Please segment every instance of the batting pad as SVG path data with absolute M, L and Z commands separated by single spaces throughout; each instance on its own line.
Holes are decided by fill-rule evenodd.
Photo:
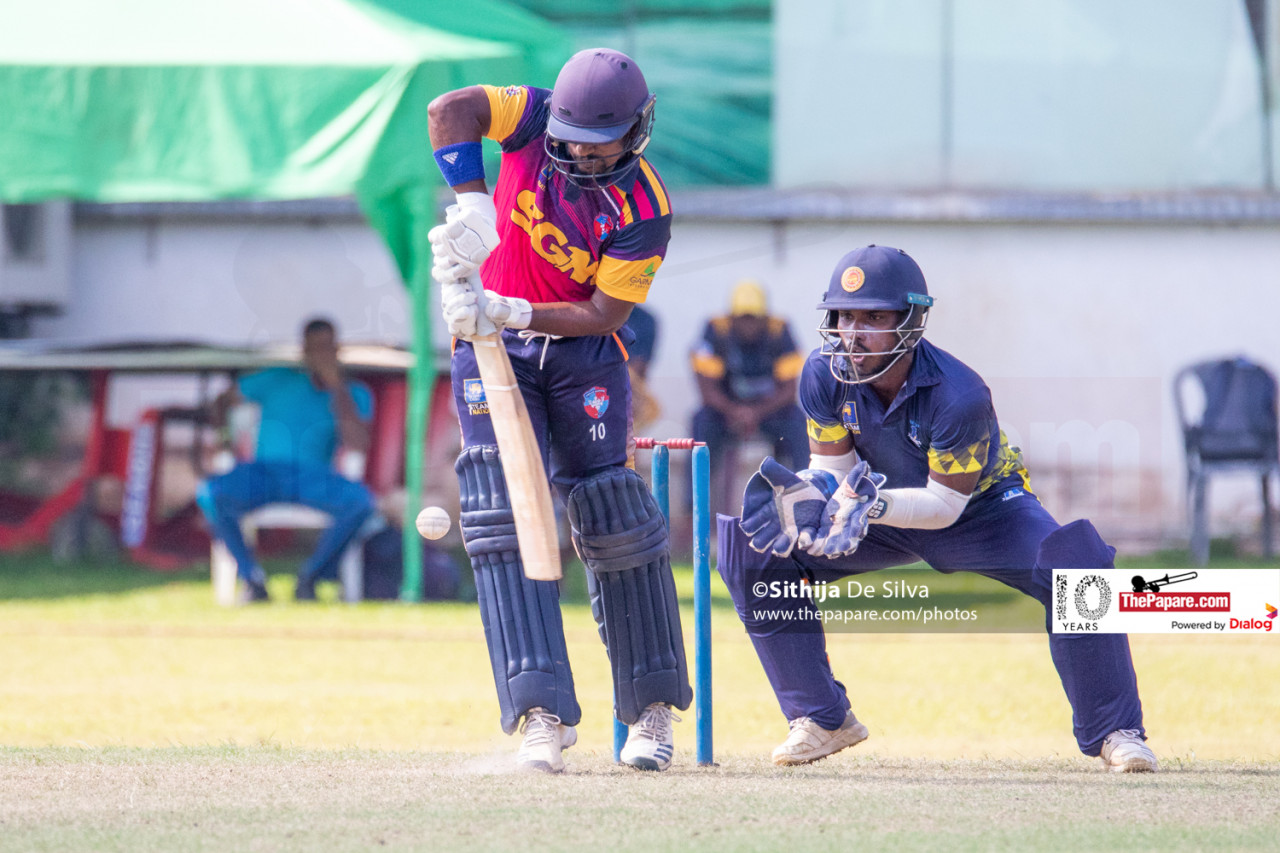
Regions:
M 675 587 L 669 561 L 667 529 L 660 510 L 642 478 L 629 468 L 613 468 L 580 482 L 570 493 L 567 506 L 575 544 L 587 567 L 592 608 L 610 659 L 614 680 L 616 717 L 625 724 L 635 724 L 644 708 L 655 702 L 668 703 L 683 711 L 692 701 Z
M 577 725 L 582 714 L 576 699 L 559 604 L 559 583 L 552 581 L 531 581 L 524 576 L 515 533 L 515 523 L 496 446 L 485 446 L 465 448 L 455 464 L 460 486 L 460 524 L 475 577 L 477 597 L 499 701 L 502 731 L 514 733 L 522 716 L 532 707 L 542 707 L 559 717 L 564 725 Z

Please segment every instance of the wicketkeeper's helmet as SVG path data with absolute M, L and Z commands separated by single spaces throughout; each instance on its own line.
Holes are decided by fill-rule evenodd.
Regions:
M 828 357 L 832 375 L 839 381 L 854 384 L 870 382 L 885 374 L 903 355 L 912 350 L 924 334 L 929 310 L 934 300 L 928 293 L 923 273 L 913 259 L 900 249 L 870 245 L 847 253 L 836 265 L 823 300 L 817 307 L 825 312 L 818 330 L 824 339 L 821 354 Z M 843 310 L 885 310 L 902 312 L 902 319 L 895 329 L 897 341 L 892 349 L 868 354 L 893 356 L 883 368 L 872 374 L 862 374 L 848 356 L 846 345 L 837 326 L 837 313 Z
M 638 65 L 626 54 L 606 48 L 591 48 L 577 53 L 564 65 L 558 76 L 550 98 L 546 148 L 557 169 L 583 188 L 601 189 L 617 183 L 634 173 L 640 156 L 650 140 L 654 119 L 655 100 Z M 568 151 L 567 143 L 605 144 L 619 140 L 624 141 L 624 153 L 611 170 L 596 174 L 582 172 Z

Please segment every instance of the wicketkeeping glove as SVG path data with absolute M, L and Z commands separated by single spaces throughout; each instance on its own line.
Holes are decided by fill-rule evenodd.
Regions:
M 808 548 L 818 535 L 824 509 L 839 484 L 830 472 L 817 469 L 808 469 L 793 473 L 771 457 L 766 457 L 745 488 L 743 499 L 743 511 L 739 526 L 750 539 L 749 546 L 758 553 L 770 553 L 779 557 L 789 556 L 795 547 Z
M 879 490 L 886 480 L 885 476 L 871 471 L 868 463 L 863 459 L 852 469 L 824 507 L 818 535 L 806 551 L 811 555 L 832 558 L 853 554 L 866 534 L 869 526 L 869 514 L 877 502 Z

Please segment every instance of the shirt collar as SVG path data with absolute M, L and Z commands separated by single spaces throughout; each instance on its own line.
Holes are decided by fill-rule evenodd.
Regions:
M 919 389 L 941 383 L 941 377 L 933 353 L 933 347 L 922 339 L 916 345 L 913 351 L 913 360 L 906 381 L 886 411 L 886 417 L 903 404 Z

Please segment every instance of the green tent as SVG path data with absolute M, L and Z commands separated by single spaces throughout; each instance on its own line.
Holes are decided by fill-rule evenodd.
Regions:
M 423 432 L 433 372 L 427 316 L 430 260 L 425 234 L 435 219 L 440 180 L 427 139 L 427 103 L 441 92 L 476 82 L 549 84 L 571 48 L 556 28 L 499 0 L 468 0 L 463 4 L 401 0 L 223 0 L 214 4 L 176 0 L 41 0 L 8 10 L 0 39 L 0 201 L 14 203 L 66 198 L 103 202 L 198 201 L 235 198 L 286 199 L 355 195 L 372 225 L 384 236 L 413 295 L 416 364 L 411 382 L 406 460 L 410 519 L 421 494 Z M 406 599 L 419 597 L 420 549 L 407 546 L 416 536 L 412 522 L 406 524 Z

